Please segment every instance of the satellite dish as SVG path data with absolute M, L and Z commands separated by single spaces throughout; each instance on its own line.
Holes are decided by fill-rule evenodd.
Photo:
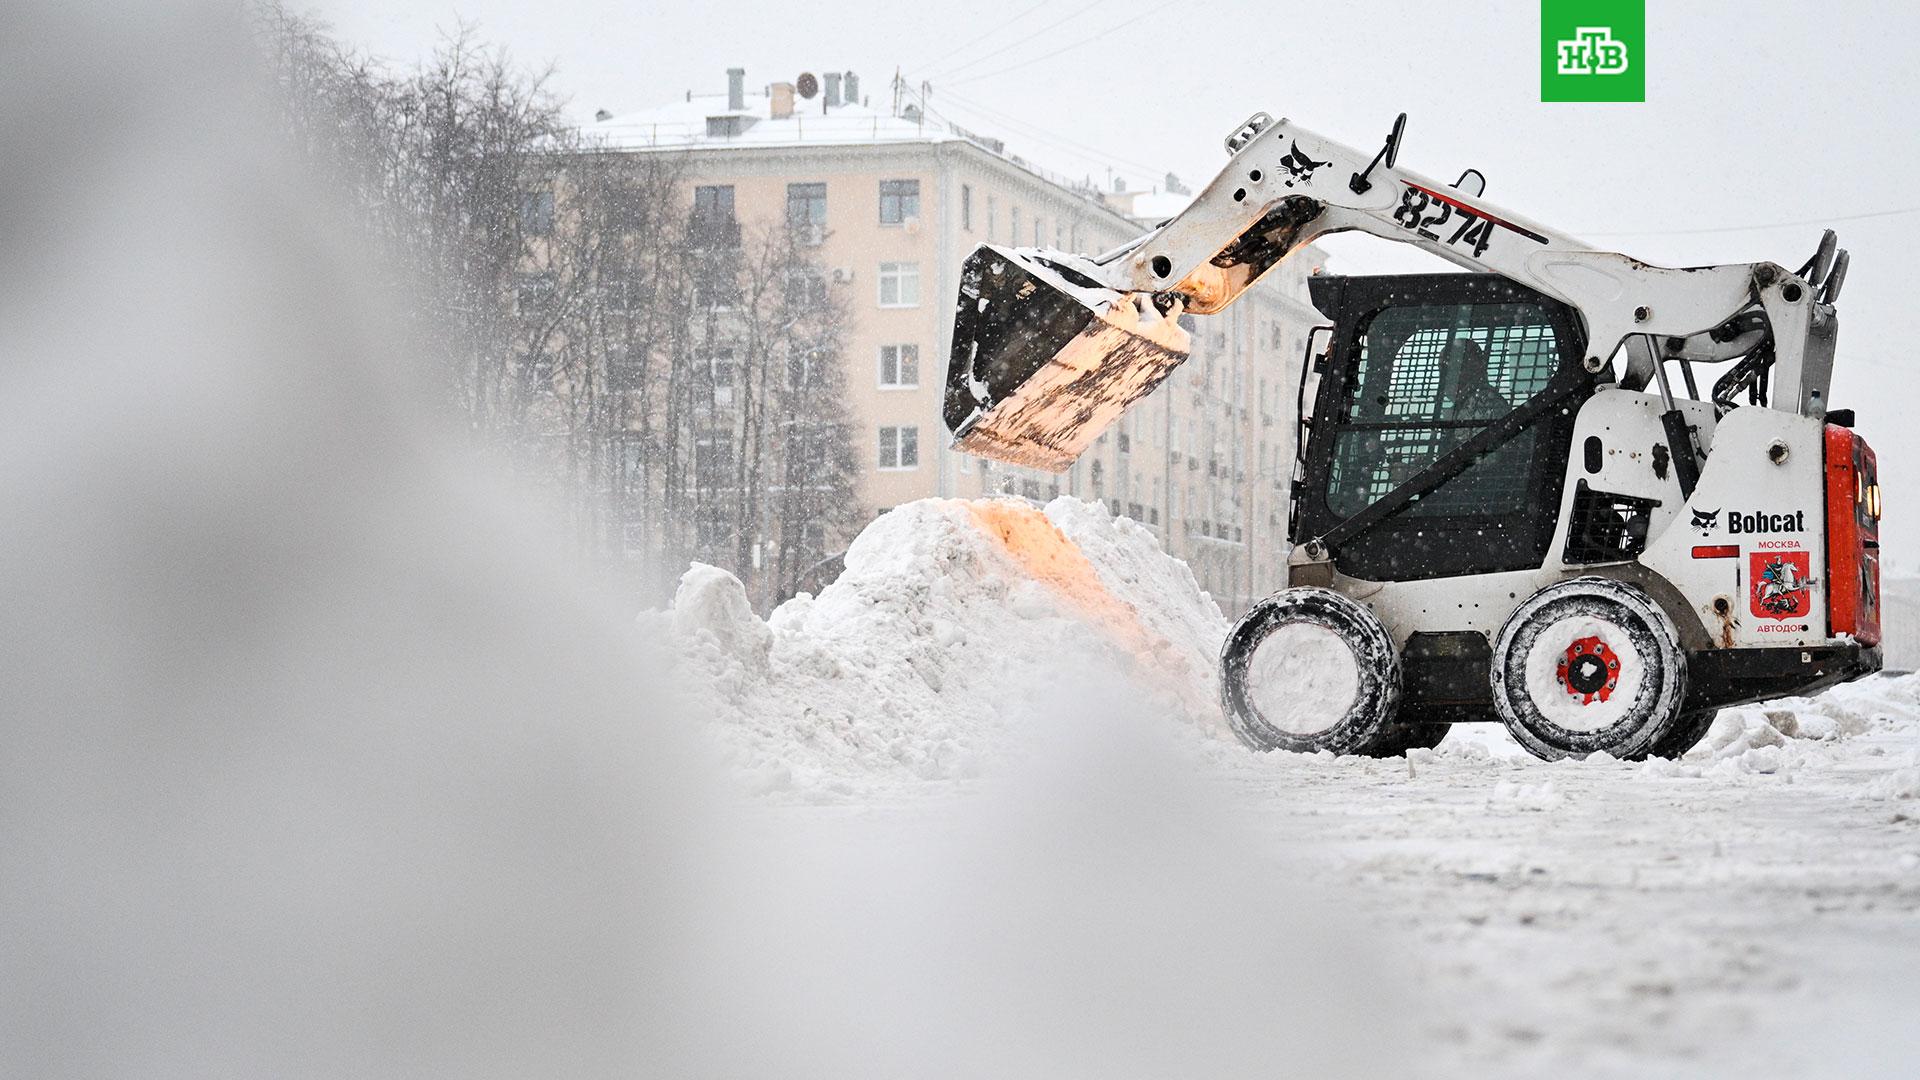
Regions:
M 802 72 L 796 80 L 796 89 L 802 98 L 813 99 L 819 91 L 819 82 L 815 75 L 809 72 Z

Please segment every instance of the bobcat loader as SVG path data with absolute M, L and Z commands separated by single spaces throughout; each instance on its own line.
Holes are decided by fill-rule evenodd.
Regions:
M 1847 258 L 1830 232 L 1797 273 L 1770 262 L 1670 269 L 1599 249 L 1486 202 L 1477 171 L 1450 185 L 1396 167 L 1405 114 L 1372 156 L 1259 112 L 1226 139 L 1230 162 L 1183 213 L 1101 257 L 981 245 L 964 264 L 943 411 L 959 449 L 1010 463 L 1061 472 L 1125 409 L 1151 392 L 1187 356 L 1189 318 L 1219 312 L 1292 251 L 1322 235 L 1351 229 L 1423 248 L 1470 273 L 1311 278 L 1311 301 L 1331 324 L 1311 336 L 1299 383 L 1286 588 L 1255 605 L 1233 628 L 1220 658 L 1223 705 L 1232 727 L 1252 748 L 1382 755 L 1437 743 L 1453 722 L 1498 720 L 1539 757 L 1679 755 L 1694 746 L 1721 707 L 1821 688 L 1880 669 L 1878 490 L 1874 452 L 1827 401 Z

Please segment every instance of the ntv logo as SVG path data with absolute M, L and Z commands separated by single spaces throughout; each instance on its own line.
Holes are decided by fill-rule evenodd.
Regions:
M 1617 75 L 1626 73 L 1629 65 L 1627 44 L 1613 38 L 1611 27 L 1578 27 L 1572 39 L 1561 39 L 1556 42 L 1558 53 L 1558 75 Z
M 1540 31 L 1541 102 L 1645 102 L 1648 64 L 1645 0 L 1542 0 Z

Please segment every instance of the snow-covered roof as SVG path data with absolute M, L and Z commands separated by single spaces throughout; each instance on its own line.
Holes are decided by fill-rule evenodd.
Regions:
M 583 125 L 582 133 L 615 149 L 864 144 L 891 142 L 943 142 L 966 137 L 930 119 L 923 123 L 862 104 L 843 104 L 823 110 L 821 97 L 809 100 L 794 95 L 792 116 L 773 119 L 771 96 L 765 93 L 747 93 L 742 110 L 729 110 L 726 94 L 692 95 L 687 99 L 656 108 L 628 113 Z M 708 134 L 708 118 L 735 117 L 746 123 L 737 134 Z
M 611 150 L 664 150 L 841 146 L 928 143 L 967 143 L 1047 182 L 1096 201 L 1101 193 L 1088 177 L 1075 177 L 1046 168 L 1008 149 L 1003 141 L 931 115 L 916 118 L 909 105 L 906 116 L 895 116 L 889 108 L 848 103 L 826 108 L 820 96 L 810 100 L 794 95 L 792 115 L 775 119 L 772 114 L 772 94 L 746 92 L 741 110 L 729 109 L 726 94 L 697 94 L 657 108 L 625 113 L 583 124 L 579 130 L 589 140 Z M 720 131 L 710 133 L 711 118 L 732 118 Z

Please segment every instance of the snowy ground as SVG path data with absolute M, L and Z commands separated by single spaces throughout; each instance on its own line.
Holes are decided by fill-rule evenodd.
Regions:
M 1042 514 L 1019 503 L 915 503 L 881 519 L 853 546 L 843 581 L 760 622 L 724 573 L 695 570 L 670 616 L 710 725 L 765 813 L 821 848 L 880 849 L 887 875 L 906 851 L 951 894 L 974 887 L 942 876 L 985 850 L 1010 867 L 1043 852 L 1031 903 L 976 901 L 968 919 L 995 940 L 1026 941 L 1039 910 L 1113 909 L 1121 926 L 1093 922 L 1082 955 L 1041 943 L 1013 981 L 1086 988 L 1047 966 L 1095 967 L 1116 998 L 1158 1002 L 1197 995 L 1236 1036 L 1269 1023 L 1281 1041 L 1200 1039 L 1205 1023 L 1156 1006 L 1155 1037 L 1116 1061 L 1175 1046 L 1184 1075 L 1243 1075 L 1285 1053 L 1296 1075 L 1327 1075 L 1338 1061 L 1347 1075 L 1600 1076 L 1907 1076 L 1920 1054 L 1920 758 L 1920 677 L 1878 677 L 1821 695 L 1726 711 L 1704 743 L 1681 762 L 1537 762 L 1494 728 L 1459 729 L 1437 749 L 1391 760 L 1250 754 L 1219 734 L 1210 661 L 1225 626 L 1179 563 L 1160 554 L 1145 529 L 1064 498 Z M 1099 1042 L 1125 1047 L 1137 1023 L 1114 1023 Z M 1092 869 L 1050 877 L 1060 857 Z M 979 843 L 943 846 L 956 829 Z
M 1481 732 L 1405 761 L 1316 760 L 1282 756 L 1221 764 L 1272 841 L 1305 854 L 1317 880 L 1355 900 L 1397 945 L 1423 995 L 1444 1002 L 1417 1030 L 1438 1072 L 1508 1075 L 1912 1076 L 1920 1047 L 1911 1018 L 1920 1003 L 1920 756 L 1920 681 L 1907 677 L 1842 687 L 1817 698 L 1735 711 L 1681 764 L 1541 763 Z

